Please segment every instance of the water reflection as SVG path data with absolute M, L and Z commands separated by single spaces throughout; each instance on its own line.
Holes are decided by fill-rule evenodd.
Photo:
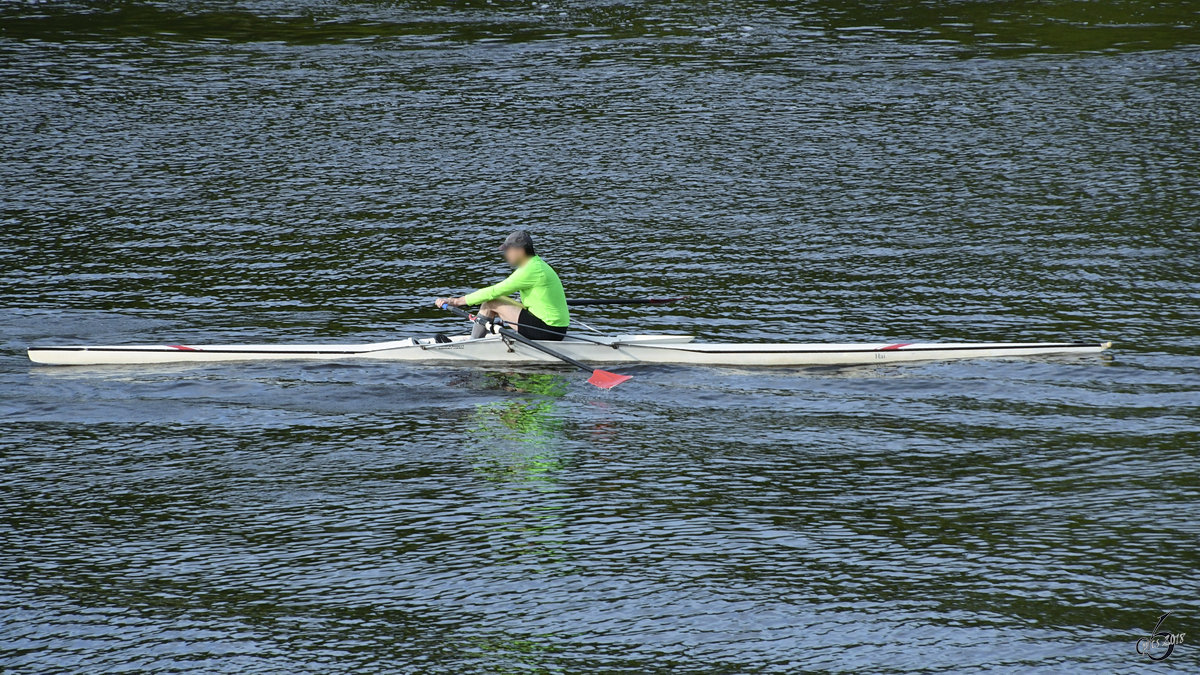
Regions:
M 557 402 L 568 390 L 569 380 L 560 373 L 479 372 L 468 375 L 459 381 L 475 389 L 518 393 L 518 397 L 498 399 L 478 404 L 470 420 L 469 450 L 475 460 L 475 469 L 492 481 L 524 483 L 552 481 L 554 473 L 562 467 L 561 447 L 563 438 L 564 420 L 557 408 Z
M 1195 475 L 1197 327 L 1200 257 L 1195 228 L 1197 50 L 1169 46 L 1200 43 L 1192 3 L 931 3 L 918 0 L 686 3 L 299 2 L 207 3 L 53 3 L 0 3 L 1 288 L 0 429 L 5 463 L 0 565 L 9 612 L 6 665 L 32 672 L 130 670 L 418 670 L 436 672 L 750 671 L 881 671 L 997 669 L 1022 645 L 1024 663 L 1070 662 L 1078 671 L 1128 671 L 1135 645 L 1115 630 L 1152 630 L 1155 612 L 1194 600 Z M 706 339 L 813 342 L 1116 339 L 1121 351 L 1111 367 L 1062 359 L 785 372 L 639 366 L 637 382 L 610 395 L 589 391 L 580 374 L 524 368 L 506 374 L 394 363 L 225 365 L 94 371 L 31 369 L 22 351 L 29 343 L 348 342 L 445 330 L 445 312 L 399 308 L 505 271 L 484 246 L 517 222 L 535 229 L 577 295 L 668 293 L 701 298 L 683 307 L 589 309 L 586 319 L 615 332 L 689 332 Z M 729 299 L 760 298 L 763 305 L 731 313 Z M 716 230 L 739 239 L 735 249 L 713 241 Z
M 308 45 L 373 42 L 424 49 L 438 43 L 573 41 L 583 46 L 617 40 L 646 49 L 637 39 L 657 41 L 647 55 L 661 54 L 674 58 L 717 57 L 719 61 L 763 66 L 772 50 L 814 43 L 837 43 L 844 53 L 859 44 L 907 44 L 942 50 L 961 56 L 1149 50 L 1196 44 L 1200 38 L 1189 3 L 1074 3 L 1055 1 L 1011 7 L 1002 3 L 852 2 L 815 0 L 765 7 L 760 3 L 731 2 L 723 3 L 737 22 L 731 29 L 720 18 L 698 15 L 690 5 L 623 6 L 617 11 L 606 4 L 581 3 L 549 12 L 537 3 L 485 4 L 440 3 L 432 15 L 421 3 L 341 3 L 337 13 L 318 3 L 258 4 L 254 11 L 236 11 L 194 3 L 117 3 L 103 9 L 54 2 L 0 4 L 0 18 L 7 19 L 6 37 L 19 40 L 107 42 L 153 40 L 155 45 L 174 42 L 277 43 Z
M 477 404 L 471 423 L 467 453 L 475 472 L 491 483 L 504 488 L 494 496 L 503 514 L 489 520 L 489 555 L 497 565 L 523 565 L 529 575 L 540 576 L 567 559 L 566 511 L 568 504 L 559 481 L 564 465 L 564 420 L 557 403 L 568 392 L 569 380 L 559 373 L 484 372 L 472 379 L 471 386 L 481 389 L 517 393 L 516 397 Z

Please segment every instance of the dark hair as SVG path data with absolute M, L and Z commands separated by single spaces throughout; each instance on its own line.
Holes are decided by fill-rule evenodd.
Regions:
M 536 255 L 534 247 L 532 243 L 524 245 L 524 250 L 526 255 L 532 257 Z

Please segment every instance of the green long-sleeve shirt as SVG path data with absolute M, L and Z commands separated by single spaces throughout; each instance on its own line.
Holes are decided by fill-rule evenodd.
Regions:
M 533 256 L 524 264 L 516 269 L 504 280 L 496 284 L 473 292 L 465 296 L 465 300 L 468 305 L 477 305 L 496 298 L 520 292 L 522 305 L 549 326 L 568 327 L 570 318 L 562 283 L 554 270 L 538 256 Z

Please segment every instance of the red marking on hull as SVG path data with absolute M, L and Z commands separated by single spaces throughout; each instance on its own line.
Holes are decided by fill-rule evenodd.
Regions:
M 880 349 L 880 351 L 889 351 L 898 350 L 903 347 L 907 346 L 912 343 L 898 343 L 896 344 L 889 345 Z
M 190 347 L 182 345 L 168 345 L 170 348 L 182 351 L 200 351 L 200 349 Z

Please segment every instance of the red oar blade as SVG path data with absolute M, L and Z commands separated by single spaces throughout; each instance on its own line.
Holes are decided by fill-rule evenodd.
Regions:
M 632 378 L 632 376 L 628 376 L 597 369 L 593 371 L 592 376 L 588 379 L 588 383 L 600 388 L 606 389 L 610 389 Z

